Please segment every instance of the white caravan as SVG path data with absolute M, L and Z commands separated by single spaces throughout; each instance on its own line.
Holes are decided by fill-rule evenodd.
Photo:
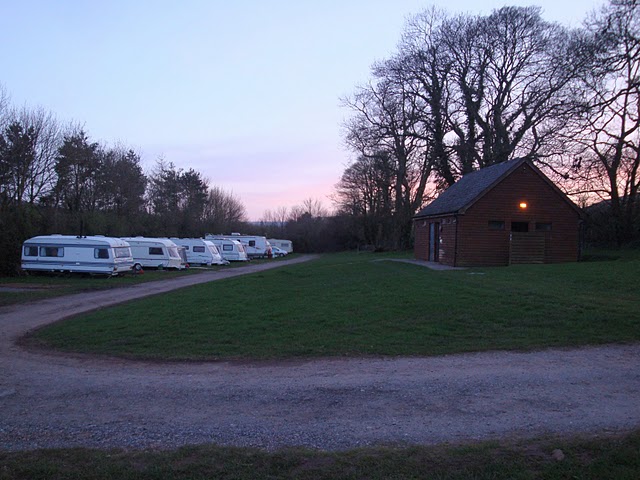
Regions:
M 207 234 L 204 239 L 211 241 L 216 247 L 225 260 L 232 261 L 248 261 L 249 258 L 241 242 L 237 240 L 231 239 L 224 237 Z
M 116 238 L 100 236 L 48 235 L 30 238 L 23 243 L 21 262 L 21 268 L 25 271 L 80 273 L 107 275 L 111 276 L 126 273 L 132 270 L 134 263 L 129 245 L 126 241 Z
M 189 263 L 188 261 L 185 247 L 178 245 L 177 249 L 181 260 L 182 269 L 189 268 Z
M 208 266 L 215 265 L 225 265 L 230 263 L 222 257 L 216 246 L 212 241 L 199 238 L 170 238 L 176 244 L 185 248 L 188 263 L 191 265 L 204 265 Z
M 270 244 L 264 236 L 244 235 L 237 233 L 232 233 L 231 235 L 226 237 L 231 239 L 240 241 L 242 244 L 249 258 L 271 258 L 272 253 Z
M 164 238 L 136 237 L 123 237 L 123 240 L 129 243 L 134 261 L 134 270 L 138 270 L 141 268 L 157 268 L 182 269 L 185 267 L 180 256 L 177 245 L 171 240 Z
M 291 240 L 281 239 L 276 239 L 270 238 L 268 240 L 271 245 L 279 248 L 283 250 L 288 253 L 292 253 L 293 251 L 293 244 Z

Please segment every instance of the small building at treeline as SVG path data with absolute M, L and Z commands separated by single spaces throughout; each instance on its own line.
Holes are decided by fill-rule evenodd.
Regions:
M 576 261 L 580 259 L 582 212 L 543 172 L 528 159 L 514 159 L 467 174 L 414 216 L 414 229 L 415 237 L 414 252 L 415 258 L 455 266 L 495 266 L 526 263 L 555 263 Z

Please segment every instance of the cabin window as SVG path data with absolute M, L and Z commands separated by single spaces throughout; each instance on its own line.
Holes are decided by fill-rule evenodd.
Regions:
M 203 246 L 194 246 L 193 248 L 193 252 L 202 253 L 206 252 L 205 251 L 205 247 Z
M 40 256 L 43 257 L 63 257 L 64 255 L 64 248 L 62 247 L 40 247 Z
M 163 255 L 163 249 L 160 247 L 149 247 L 149 255 Z
M 187 245 L 184 245 L 183 248 L 187 251 L 191 250 L 189 249 L 191 248 Z
M 95 248 L 94 251 L 94 258 L 99 259 L 108 259 L 109 257 L 109 253 L 107 248 Z
M 27 256 L 33 256 L 37 257 L 38 255 L 38 247 L 34 246 L 25 246 L 24 249 L 24 255 Z
M 118 258 L 124 258 L 131 257 L 131 252 L 129 247 L 118 247 L 114 248 L 115 257 Z
M 552 229 L 552 223 L 548 222 L 536 222 L 535 226 L 535 230 L 539 232 L 544 232 L 551 231 Z
M 223 244 L 223 251 L 233 251 L 233 245 L 229 244 Z
M 493 220 L 489 220 L 488 225 L 489 230 L 504 230 L 505 228 L 505 222 L 503 221 Z
M 248 244 L 251 247 L 255 247 L 256 243 L 255 240 L 250 240 Z
M 529 226 L 528 222 L 511 222 L 511 231 L 514 232 L 528 232 L 529 230 Z

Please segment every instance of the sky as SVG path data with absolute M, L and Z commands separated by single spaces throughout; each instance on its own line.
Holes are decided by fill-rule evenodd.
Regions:
M 123 144 L 140 152 L 145 172 L 150 173 L 160 156 L 180 168 L 198 170 L 210 183 L 234 194 L 245 206 L 250 220 L 260 220 L 266 210 L 298 205 L 308 198 L 318 199 L 328 208 L 332 207 L 330 196 L 345 167 L 356 157 L 343 143 L 342 124 L 350 115 L 339 101 L 369 79 L 371 65 L 394 54 L 407 18 L 435 4 L 451 13 L 486 14 L 505 5 L 541 6 L 544 19 L 577 28 L 589 12 L 603 4 L 605 0 L 325 0 L 321 1 L 301 0 L 104 0 L 0 0 L 0 81 L 15 106 L 41 107 L 54 113 L 60 121 L 81 123 L 91 140 L 108 145 Z

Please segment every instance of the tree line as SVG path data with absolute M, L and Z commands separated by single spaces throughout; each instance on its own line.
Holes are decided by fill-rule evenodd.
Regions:
M 344 126 L 344 140 L 357 157 L 345 170 L 336 188 L 335 201 L 339 212 L 349 219 L 361 242 L 392 248 L 408 248 L 411 243 L 411 219 L 415 212 L 466 173 L 517 157 L 529 157 L 581 205 L 597 204 L 590 218 L 599 237 L 621 244 L 640 239 L 640 215 L 638 203 L 640 152 L 640 10 L 637 0 L 612 0 L 588 17 L 581 28 L 571 29 L 543 19 L 539 7 L 503 7 L 487 15 L 452 15 L 433 7 L 409 19 L 395 54 L 373 65 L 369 82 L 359 86 L 342 102 L 351 114 Z M 600 223 L 603 210 L 607 225 Z
M 218 186 L 209 186 L 209 181 L 199 172 L 193 169 L 184 170 L 163 159 L 158 160 L 153 170 L 147 174 L 142 170 L 140 153 L 123 145 L 107 146 L 91 140 L 84 129 L 72 124 L 64 126 L 50 113 L 42 109 L 12 109 L 5 91 L 0 89 L 0 274 L 15 274 L 19 269 L 21 243 L 29 237 L 42 234 L 61 233 L 82 235 L 99 234 L 114 236 L 144 235 L 149 236 L 201 236 L 205 233 L 236 230 L 247 220 L 244 205 L 231 193 Z

